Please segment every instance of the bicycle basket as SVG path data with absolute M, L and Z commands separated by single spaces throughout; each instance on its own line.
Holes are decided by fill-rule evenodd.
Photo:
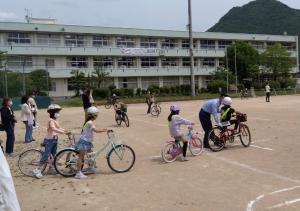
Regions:
M 246 122 L 247 120 L 247 114 L 239 114 L 238 113 L 237 118 L 240 122 Z

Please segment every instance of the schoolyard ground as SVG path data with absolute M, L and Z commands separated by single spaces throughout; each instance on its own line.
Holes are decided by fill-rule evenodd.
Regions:
M 160 155 L 161 149 L 169 138 L 167 125 L 168 107 L 173 103 L 162 103 L 162 114 L 157 118 L 145 115 L 147 105 L 143 104 L 128 105 L 128 114 L 131 124 L 129 128 L 115 126 L 113 109 L 108 110 L 101 106 L 99 117 L 96 122 L 96 126 L 111 128 L 117 132 L 121 140 L 131 146 L 136 151 L 136 163 L 130 172 L 122 174 L 113 173 L 107 165 L 104 154 L 97 162 L 99 171 L 85 180 L 76 180 L 72 178 L 64 178 L 58 175 L 46 175 L 41 179 L 37 179 L 26 177 L 20 174 L 16 166 L 18 157 L 8 158 L 11 168 L 22 211 L 70 210 L 75 211 L 92 210 L 115 211 L 134 210 L 138 211 L 147 210 L 161 211 L 182 210 L 194 211 L 205 210 L 219 211 L 252 210 L 300 210 L 300 140 L 299 136 L 300 124 L 300 95 L 271 97 L 271 103 L 266 103 L 263 97 L 245 100 L 234 99 L 233 107 L 240 111 L 248 114 L 248 122 L 252 135 L 252 142 L 251 147 L 245 148 L 237 141 L 232 144 L 228 144 L 226 149 L 217 153 L 206 151 L 199 156 L 194 157 L 189 154 L 189 162 L 178 161 L 170 164 L 163 163 Z M 41 127 L 33 133 L 38 142 L 26 146 L 22 143 L 24 132 L 24 125 L 18 122 L 16 130 L 17 141 L 15 149 L 17 155 L 29 147 L 37 147 L 42 140 L 45 133 L 45 128 L 48 117 L 46 110 L 39 110 L 38 119 Z M 70 129 L 76 134 L 80 133 L 84 115 L 82 108 L 65 108 L 61 113 L 60 122 L 63 127 Z M 181 116 L 193 120 L 196 124 L 195 129 L 200 132 L 202 138 L 202 129 L 199 122 L 198 113 L 203 101 L 176 102 L 182 109 Z M 106 139 L 106 134 L 95 134 L 95 147 L 102 145 Z M 60 135 L 61 140 L 67 137 Z M 3 132 L 0 137 L 4 139 Z M 15 113 L 19 118 L 19 112 Z

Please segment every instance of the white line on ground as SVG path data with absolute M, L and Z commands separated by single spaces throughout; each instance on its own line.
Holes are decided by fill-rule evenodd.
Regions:
M 284 206 L 288 206 L 295 203 L 300 202 L 300 199 L 293 199 L 295 200 L 286 201 L 282 203 L 269 207 L 267 208 L 270 209 L 279 208 Z
M 261 149 L 271 151 L 273 151 L 273 149 L 265 147 L 261 147 L 256 145 L 251 144 L 250 147 L 258 148 Z
M 262 199 L 266 196 L 270 196 L 274 195 L 278 193 L 287 192 L 285 191 L 290 191 L 300 188 L 300 186 L 292 186 L 294 187 L 286 188 L 282 189 L 271 192 L 272 193 L 264 194 L 260 195 L 253 200 L 248 203 L 246 209 L 246 211 L 252 211 L 253 209 L 254 204 L 261 200 Z

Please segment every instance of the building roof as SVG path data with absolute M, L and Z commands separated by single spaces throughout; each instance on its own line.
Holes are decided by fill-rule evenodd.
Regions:
M 94 34 L 117 35 L 134 36 L 157 37 L 180 38 L 188 38 L 189 35 L 187 31 L 160 30 L 150 29 L 124 28 L 112 27 L 90 26 L 69 25 L 55 24 L 28 23 L 16 22 L 0 22 L 0 31 L 22 31 L 26 32 L 55 33 L 66 33 L 89 34 Z M 193 34 L 194 38 L 224 40 L 246 40 L 261 41 L 292 42 L 296 42 L 298 38 L 297 36 L 275 35 L 252 34 L 232 33 L 208 32 L 194 32 Z

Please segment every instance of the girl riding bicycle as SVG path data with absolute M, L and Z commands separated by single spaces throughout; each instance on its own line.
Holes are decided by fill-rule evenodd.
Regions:
M 93 106 L 87 109 L 87 119 L 83 127 L 82 132 L 80 138 L 75 147 L 79 152 L 79 157 L 77 161 L 77 172 L 75 176 L 76 179 L 83 179 L 88 177 L 82 173 L 81 169 L 84 162 L 84 158 L 87 152 L 91 152 L 92 147 L 93 149 L 93 143 L 92 145 L 93 139 L 93 133 L 100 133 L 109 131 L 106 129 L 96 129 L 94 122 L 97 119 L 99 111 L 96 107 Z M 95 173 L 95 169 L 93 168 L 89 170 L 92 172 Z
M 180 109 L 177 105 L 171 105 L 170 110 L 171 112 L 169 116 L 168 115 L 169 129 L 170 135 L 177 141 L 183 142 L 183 146 L 182 150 L 183 152 L 183 156 L 181 157 L 182 161 L 188 161 L 187 157 L 186 159 L 186 155 L 188 144 L 188 139 L 187 141 L 184 137 L 183 131 L 182 133 L 180 129 L 181 125 L 194 125 L 194 123 L 192 121 L 184 119 L 180 116 L 179 117 Z
M 47 128 L 47 132 L 46 136 L 42 145 L 46 148 L 45 149 L 39 162 L 41 164 L 48 162 L 48 159 L 49 157 L 51 153 L 53 157 L 56 155 L 58 139 L 58 134 L 68 134 L 69 132 L 61 127 L 60 126 L 57 120 L 59 118 L 60 114 L 59 114 L 62 109 L 59 105 L 55 104 L 51 104 L 48 108 L 47 111 L 49 114 L 50 119 L 49 119 Z M 38 168 L 34 170 L 34 173 L 37 178 L 41 178 L 43 176 L 39 168 Z

